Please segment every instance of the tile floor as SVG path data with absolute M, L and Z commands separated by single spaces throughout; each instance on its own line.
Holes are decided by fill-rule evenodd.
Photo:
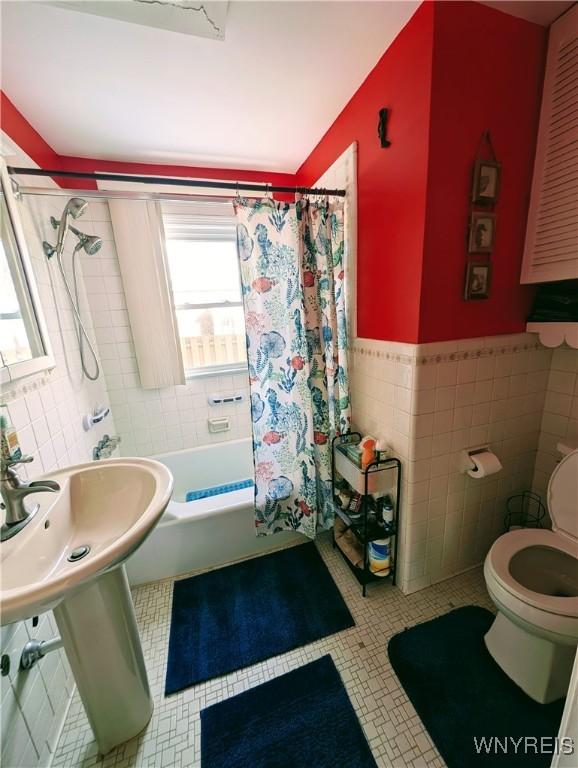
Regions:
M 153 717 L 145 732 L 102 758 L 98 754 L 80 699 L 75 693 L 51 768 L 184 768 L 200 766 L 200 712 L 203 708 L 330 653 L 341 675 L 380 768 L 422 767 L 442 768 L 444 763 L 429 738 L 390 666 L 386 648 L 388 639 L 404 628 L 445 613 L 455 607 L 470 604 L 492 607 L 485 588 L 482 570 L 478 568 L 408 596 L 388 584 L 370 583 L 366 599 L 361 597 L 360 588 L 326 534 L 318 538 L 318 546 L 356 622 L 355 627 L 247 668 L 164 698 L 164 690 L 173 580 L 166 580 L 134 589 L 134 599 L 155 706 Z

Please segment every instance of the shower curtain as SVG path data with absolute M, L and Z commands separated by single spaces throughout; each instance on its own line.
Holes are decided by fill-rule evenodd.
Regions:
M 264 535 L 286 530 L 300 531 L 313 539 L 318 529 L 331 527 L 333 520 L 331 481 L 331 440 L 335 435 L 348 431 L 350 422 L 350 404 L 346 356 L 347 348 L 344 273 L 344 220 L 342 203 L 299 201 L 289 204 L 266 199 L 238 200 L 235 207 L 238 224 L 237 235 L 244 303 L 249 369 L 255 469 L 255 514 L 257 535 Z

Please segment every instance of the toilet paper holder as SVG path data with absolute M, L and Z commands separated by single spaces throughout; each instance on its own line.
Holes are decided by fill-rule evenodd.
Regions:
M 461 454 L 460 469 L 461 473 L 467 473 L 474 470 L 475 471 L 477 466 L 472 457 L 485 452 L 494 453 L 488 445 L 484 445 L 476 447 L 462 450 Z

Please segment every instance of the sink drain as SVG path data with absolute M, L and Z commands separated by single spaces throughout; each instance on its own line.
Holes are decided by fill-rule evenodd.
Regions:
M 78 547 L 71 551 L 71 552 L 68 556 L 67 560 L 71 562 L 75 562 L 85 557 L 90 551 L 90 547 L 87 545 L 83 545 Z

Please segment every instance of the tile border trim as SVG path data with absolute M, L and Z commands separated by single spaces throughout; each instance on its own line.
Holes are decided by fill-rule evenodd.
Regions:
M 43 388 L 50 383 L 51 376 L 49 372 L 45 372 L 36 376 L 14 382 L 8 382 L 3 385 L 0 397 L 0 400 L 5 403 L 8 403 L 18 399 L 32 392 Z
M 491 346 L 482 346 L 475 348 L 434 353 L 427 355 L 419 354 L 419 345 L 415 345 L 416 354 L 412 355 L 400 353 L 385 349 L 374 349 L 355 341 L 349 349 L 353 355 L 382 359 L 404 364 L 418 366 L 460 361 L 499 356 L 509 354 L 515 354 L 530 351 L 536 351 L 546 349 L 537 341 L 521 341 L 517 343 L 497 343 Z M 387 345 L 389 342 L 381 342 L 376 340 L 371 343 Z

